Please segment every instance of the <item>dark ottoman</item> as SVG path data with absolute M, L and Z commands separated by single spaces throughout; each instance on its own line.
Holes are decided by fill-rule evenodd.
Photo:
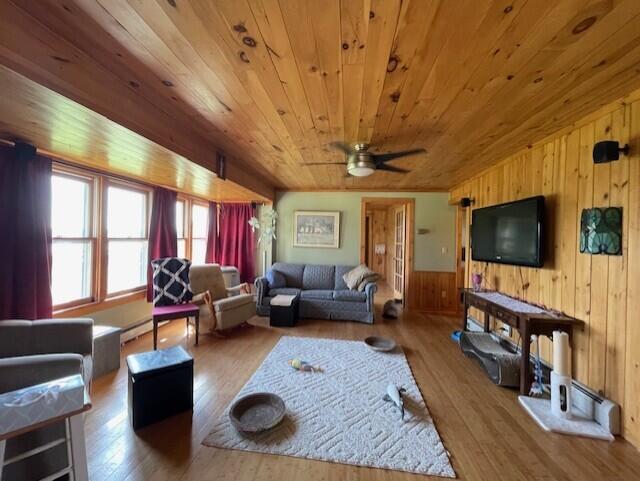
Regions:
M 273 301 L 277 301 L 278 295 L 271 300 L 270 311 L 270 325 L 276 327 L 293 327 L 296 325 L 298 317 L 299 295 L 296 295 L 288 306 L 273 305 Z
M 129 414 L 134 430 L 179 413 L 193 408 L 193 359 L 180 345 L 172 348 L 129 355 L 127 359 L 128 371 L 128 396 Z

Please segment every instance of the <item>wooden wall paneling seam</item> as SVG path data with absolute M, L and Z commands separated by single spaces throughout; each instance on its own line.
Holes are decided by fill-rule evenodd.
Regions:
M 608 300 L 606 318 L 606 348 L 605 357 L 606 361 L 604 378 L 605 382 L 604 391 L 608 397 L 620 403 L 624 403 L 625 377 L 625 345 L 626 339 L 627 303 L 629 247 L 629 218 L 632 214 L 629 210 L 629 187 L 630 179 L 629 174 L 630 160 L 629 156 L 622 156 L 619 161 L 610 164 L 610 194 L 609 198 L 611 206 L 622 207 L 623 222 L 622 229 L 622 255 L 609 257 L 608 286 Z M 612 114 L 611 132 L 607 133 L 610 138 L 617 139 L 624 145 L 630 143 L 630 106 L 626 105 Z
M 625 368 L 624 376 L 625 382 L 623 411 L 624 423 L 624 434 L 636 447 L 640 447 L 640 348 L 640 323 L 637 316 L 640 311 L 640 164 L 640 102 L 635 102 L 630 105 L 630 144 L 632 148 L 629 163 L 629 205 L 628 214 L 629 220 L 628 249 L 627 253 L 628 283 L 626 319 Z
M 599 392 L 604 394 L 606 366 L 607 330 L 608 290 L 609 260 L 610 256 L 604 255 L 591 256 L 591 283 L 589 353 L 589 379 L 588 384 Z M 593 207 L 608 207 L 610 203 L 610 179 L 611 163 L 595 164 L 593 168 Z M 596 121 L 594 125 L 595 129 L 594 142 L 609 137 L 612 127 L 612 116 L 609 114 Z

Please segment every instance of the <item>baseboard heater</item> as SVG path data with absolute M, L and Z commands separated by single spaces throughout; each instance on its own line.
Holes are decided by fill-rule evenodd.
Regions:
M 122 329 L 121 339 L 121 343 L 129 342 L 130 341 L 136 339 L 142 335 L 153 330 L 152 319 L 151 318 L 139 321 L 127 327 Z
M 594 419 L 597 423 L 606 428 L 614 435 L 619 435 L 621 432 L 621 419 L 620 406 L 614 402 L 603 397 L 591 389 L 575 380 L 572 380 L 571 393 L 572 407 L 583 413 L 587 418 Z M 549 394 L 550 374 L 553 368 L 541 359 L 541 363 L 543 374 L 543 382 L 545 391 Z M 510 346 L 514 352 L 521 352 L 521 348 L 509 338 L 500 336 L 492 330 L 492 334 L 497 342 L 504 343 Z M 483 324 L 474 318 L 470 316 L 467 319 L 467 329 L 474 332 L 483 331 Z M 535 362 L 535 354 L 530 354 L 530 361 Z

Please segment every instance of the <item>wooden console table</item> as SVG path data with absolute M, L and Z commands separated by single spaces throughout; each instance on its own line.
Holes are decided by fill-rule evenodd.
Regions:
M 574 327 L 582 327 L 584 322 L 564 315 L 557 315 L 545 309 L 512 298 L 496 291 L 483 291 L 477 292 L 471 289 L 463 289 L 463 330 L 467 331 L 468 308 L 473 307 L 484 312 L 484 331 L 489 333 L 490 316 L 518 330 L 522 340 L 522 348 L 520 380 L 520 394 L 528 394 L 531 381 L 530 358 L 530 335 L 541 335 L 552 336 L 553 331 L 557 330 L 567 332 L 572 343 Z

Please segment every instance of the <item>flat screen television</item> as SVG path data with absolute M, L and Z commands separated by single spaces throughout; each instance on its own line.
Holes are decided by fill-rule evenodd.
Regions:
M 472 215 L 471 237 L 472 260 L 535 267 L 543 266 L 544 196 L 538 196 L 517 201 L 473 210 Z

